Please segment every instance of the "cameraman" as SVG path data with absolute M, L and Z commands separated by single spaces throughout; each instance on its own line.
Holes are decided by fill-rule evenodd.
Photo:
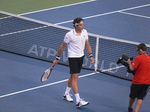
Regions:
M 132 82 L 130 89 L 129 101 L 128 112 L 135 112 L 139 112 L 139 110 L 145 97 L 150 84 L 150 55 L 148 55 L 146 51 L 147 49 L 146 45 L 144 43 L 140 43 L 142 44 L 137 45 L 137 49 L 136 49 L 139 55 L 140 56 L 137 56 L 133 62 L 129 59 L 127 61 L 129 65 L 129 67 L 131 71 L 135 71 L 135 73 L 133 77 Z M 132 106 L 135 100 L 135 98 L 137 98 L 135 110 L 133 111 Z

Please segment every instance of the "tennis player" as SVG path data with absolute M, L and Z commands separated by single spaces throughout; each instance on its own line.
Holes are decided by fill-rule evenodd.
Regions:
M 64 94 L 63 97 L 66 101 L 72 102 L 74 100 L 71 98 L 70 91 L 72 89 L 75 95 L 76 101 L 76 107 L 79 107 L 84 106 L 89 104 L 89 102 L 85 101 L 82 99 L 80 97 L 78 85 L 78 76 L 82 67 L 84 57 L 84 53 L 85 45 L 88 51 L 90 60 L 91 60 L 91 64 L 94 64 L 94 59 L 92 55 L 92 49 L 90 44 L 88 40 L 88 34 L 86 30 L 84 28 L 84 20 L 81 18 L 75 18 L 73 22 L 74 29 L 65 34 L 64 40 L 57 53 L 56 59 L 53 62 L 53 63 L 55 66 L 58 62 L 63 51 L 66 46 L 68 46 L 68 58 L 70 70 L 70 77 L 68 81 L 68 85 Z
M 144 43 L 140 43 L 142 44 L 137 45 L 137 51 L 139 55 L 140 56 L 137 56 L 133 62 L 129 59 L 128 58 L 128 63 L 131 70 L 134 71 L 135 69 L 135 72 L 130 89 L 129 101 L 128 112 L 135 112 L 139 112 L 139 110 L 145 97 L 149 87 L 150 83 L 150 55 L 148 55 L 146 49 L 147 51 L 147 48 L 145 44 Z M 137 98 L 135 110 L 133 111 L 132 106 L 136 98 Z

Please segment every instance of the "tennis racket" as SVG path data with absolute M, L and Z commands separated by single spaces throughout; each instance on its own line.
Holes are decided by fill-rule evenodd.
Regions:
M 45 70 L 42 76 L 41 77 L 41 82 L 45 82 L 49 77 L 54 67 L 54 65 L 52 65 L 52 66 Z

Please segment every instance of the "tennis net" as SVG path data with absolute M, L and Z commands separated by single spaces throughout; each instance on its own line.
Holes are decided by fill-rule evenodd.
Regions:
M 46 61 L 48 61 L 52 62 L 55 58 L 57 51 L 59 48 L 64 38 L 64 35 L 71 29 L 69 28 L 64 27 L 36 20 L 22 16 L 11 14 L 6 12 L 0 11 L 0 50 L 1 50 L 21 55 Z M 122 54 L 126 54 L 131 57 L 136 58 L 134 57 L 138 54 L 134 50 L 139 43 L 117 39 L 89 33 L 89 40 L 93 50 L 95 59 L 96 60 L 95 65 L 91 65 L 88 57 L 88 53 L 89 52 L 85 51 L 85 56 L 83 66 L 83 68 L 90 69 L 108 74 L 121 78 L 128 79 L 126 80 L 131 80 L 132 76 L 132 74 L 128 74 L 126 69 L 124 66 L 116 64 L 116 63 L 118 59 Z M 58 62 L 65 65 L 68 65 L 67 54 L 67 50 L 66 48 L 61 56 L 61 60 Z

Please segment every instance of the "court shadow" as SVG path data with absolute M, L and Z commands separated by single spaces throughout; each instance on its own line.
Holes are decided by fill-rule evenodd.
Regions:
M 86 107 L 81 107 L 76 109 L 79 110 L 82 112 L 96 112 Z

